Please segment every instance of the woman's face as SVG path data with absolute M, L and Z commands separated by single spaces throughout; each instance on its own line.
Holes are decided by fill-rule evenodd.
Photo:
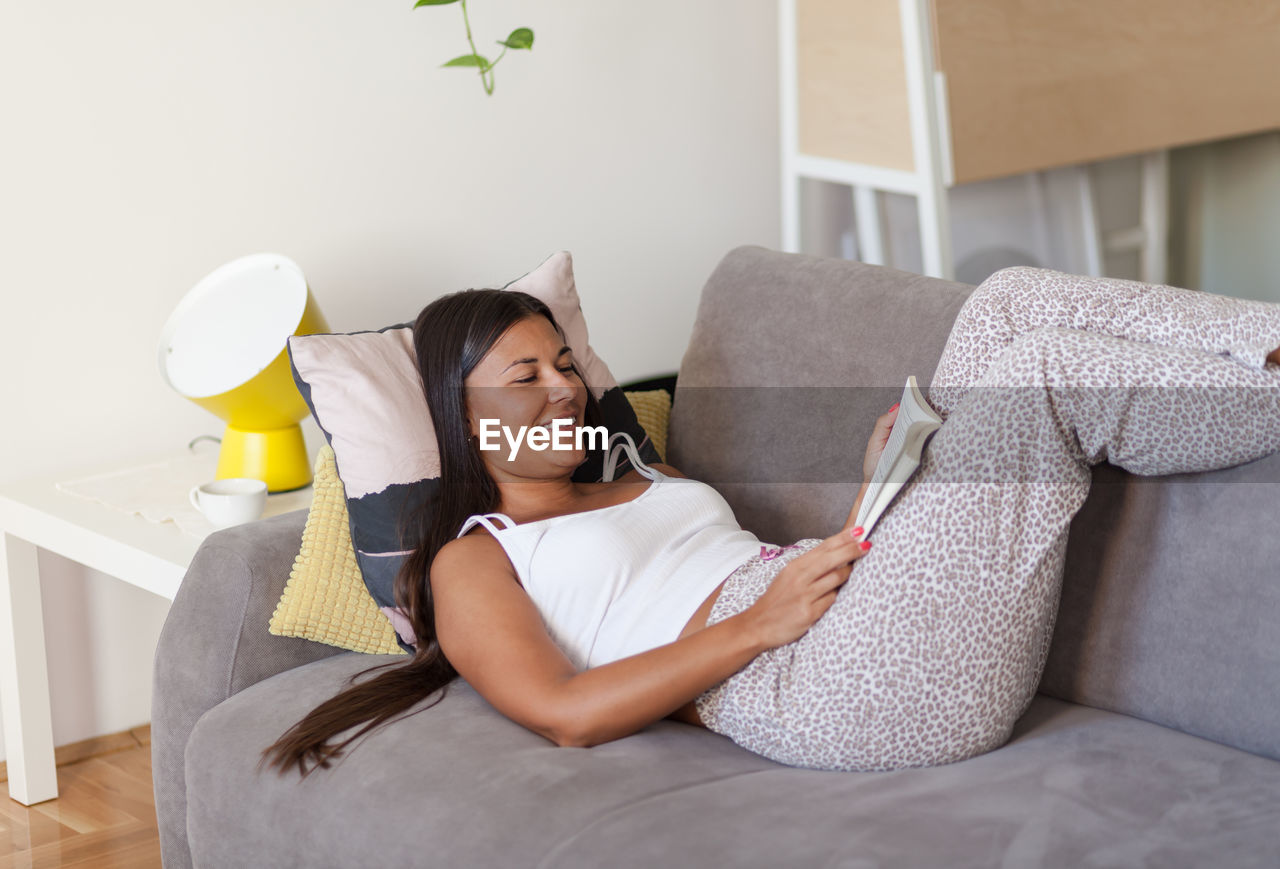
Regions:
M 530 315 L 510 326 L 465 380 L 469 432 L 480 439 L 480 455 L 490 468 L 512 476 L 526 478 L 554 478 L 571 472 L 587 458 L 585 444 L 578 448 L 573 432 L 583 424 L 587 397 L 587 388 L 572 367 L 573 355 L 549 320 L 541 315 Z M 532 448 L 528 439 L 529 429 L 542 426 L 554 433 L 553 422 L 562 418 L 570 421 L 558 443 L 539 450 Z

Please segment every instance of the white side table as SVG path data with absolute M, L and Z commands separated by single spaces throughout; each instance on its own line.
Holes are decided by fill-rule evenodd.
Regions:
M 26 805 L 58 797 L 50 707 L 37 548 L 43 548 L 172 601 L 189 564 L 206 535 L 184 532 L 171 522 L 159 523 L 56 488 L 68 476 L 60 473 L 0 486 L 0 690 L 10 797 Z M 311 487 L 269 497 L 266 517 L 310 506 Z M 213 479 L 215 458 L 210 459 L 208 479 Z M 186 500 L 186 488 L 173 495 Z

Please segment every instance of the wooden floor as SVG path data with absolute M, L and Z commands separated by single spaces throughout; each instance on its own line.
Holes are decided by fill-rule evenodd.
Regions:
M 59 867 L 142 869 L 161 866 L 160 852 L 151 775 L 149 726 L 56 750 L 59 797 L 28 807 L 8 797 L 7 783 L 0 786 L 0 869 L 49 869 Z

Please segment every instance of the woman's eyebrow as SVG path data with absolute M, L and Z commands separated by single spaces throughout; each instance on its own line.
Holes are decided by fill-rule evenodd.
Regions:
M 531 357 L 516 360 L 504 369 L 502 373 L 504 373 L 512 367 L 520 364 L 531 363 L 536 363 L 538 359 Z M 557 359 L 566 353 L 571 352 L 571 348 L 565 344 L 557 353 Z

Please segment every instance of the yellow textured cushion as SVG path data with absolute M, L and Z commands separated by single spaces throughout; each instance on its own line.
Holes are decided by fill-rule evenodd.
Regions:
M 281 636 L 300 637 L 358 652 L 374 654 L 405 654 L 396 641 L 394 629 L 365 587 L 352 547 L 344 490 L 338 475 L 332 448 L 326 445 L 320 450 L 315 466 L 313 500 L 304 530 L 300 549 L 279 602 L 269 624 L 269 633 Z
M 318 453 L 314 471 L 313 500 L 303 533 L 301 547 L 268 628 L 272 635 L 304 638 L 356 652 L 375 654 L 406 654 L 397 642 L 394 629 L 365 587 L 352 546 L 344 489 L 339 477 L 332 448 L 326 445 Z M 671 395 L 662 389 L 624 393 L 661 458 L 665 456 L 666 436 L 671 407 Z
M 654 445 L 661 459 L 665 464 L 666 446 L 666 438 L 671 408 L 671 394 L 662 389 L 624 392 L 636 415 L 638 420 Z

